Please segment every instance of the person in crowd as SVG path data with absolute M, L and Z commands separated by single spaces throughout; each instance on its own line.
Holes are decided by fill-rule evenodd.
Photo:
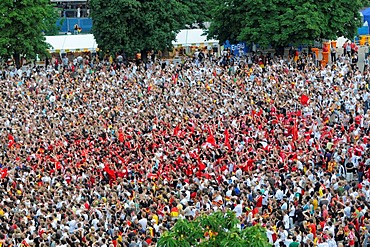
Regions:
M 234 60 L 232 65 L 224 54 L 220 59 L 189 58 L 180 64 L 163 63 L 160 59 L 152 59 L 145 64 L 125 62 L 118 56 L 118 61 L 81 57 L 77 59 L 77 67 L 72 60 L 62 59 L 63 67 L 52 64 L 45 68 L 31 67 L 25 72 L 8 67 L 1 68 L 1 112 L 0 195 L 0 246 L 155 246 L 160 236 L 180 219 L 193 219 L 202 214 L 220 210 L 233 210 L 244 227 L 260 224 L 266 227 L 269 242 L 277 246 L 362 246 L 369 241 L 370 153 L 368 98 L 369 99 L 369 71 L 362 72 L 345 57 L 339 57 L 335 66 L 317 67 L 313 59 L 296 66 L 280 56 L 264 56 L 254 53 L 247 55 L 247 60 Z

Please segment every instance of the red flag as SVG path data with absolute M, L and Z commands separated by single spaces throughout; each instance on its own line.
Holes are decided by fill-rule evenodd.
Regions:
M 307 105 L 309 100 L 309 97 L 308 96 L 303 94 L 300 99 L 301 104 L 303 105 Z
M 85 150 L 81 150 L 81 155 L 82 157 L 86 157 L 88 154 L 89 150 L 87 149 L 83 149 Z
M 179 156 L 176 161 L 176 165 L 179 165 L 183 163 L 183 159 Z
M 190 152 L 189 154 L 191 158 L 197 159 L 198 161 L 199 157 L 198 154 L 195 152 Z
M 8 169 L 7 168 L 4 168 L 0 169 L 0 177 L 3 178 L 7 177 L 8 171 Z
M 110 169 L 108 164 L 105 164 L 104 169 L 104 170 L 108 175 L 110 180 L 115 180 L 116 178 L 115 172 L 114 171 Z
M 215 147 L 217 147 L 216 141 L 210 128 L 209 126 L 208 128 L 208 132 L 209 134 L 207 138 L 207 142 L 214 146 Z
M 8 148 L 11 148 L 15 143 L 14 137 L 10 134 L 8 136 Z
M 292 132 L 294 142 L 295 141 L 298 139 L 298 128 L 296 119 L 294 119 L 294 124 Z
M 261 108 L 257 114 L 258 118 L 259 117 L 263 114 L 263 110 Z
M 14 141 L 14 137 L 10 134 L 8 134 L 8 140 L 10 141 Z
M 198 166 L 200 171 L 202 171 L 206 169 L 206 166 L 199 158 L 198 162 Z
M 253 119 L 256 113 L 256 111 L 254 110 L 252 110 L 251 115 Z
M 61 170 L 62 168 L 62 166 L 60 162 L 58 161 L 56 161 L 55 164 L 55 170 Z
M 224 134 L 225 138 L 224 145 L 228 147 L 229 152 L 231 151 L 231 147 L 229 139 L 229 133 L 227 129 L 225 129 Z
M 178 136 L 180 129 L 180 122 L 175 128 L 173 134 L 174 136 Z
M 121 176 L 126 177 L 128 176 L 128 171 L 126 167 L 124 167 L 121 172 L 119 172 L 116 174 L 120 177 L 123 177 Z
M 123 143 L 124 141 L 124 135 L 121 130 L 120 132 L 119 130 L 118 136 L 119 142 Z
M 147 176 L 148 179 L 157 179 L 158 177 L 158 175 L 153 173 L 149 173 Z
M 114 152 L 115 156 L 120 160 L 122 164 L 126 164 L 124 163 L 126 162 L 124 158 L 119 155 L 118 152 Z

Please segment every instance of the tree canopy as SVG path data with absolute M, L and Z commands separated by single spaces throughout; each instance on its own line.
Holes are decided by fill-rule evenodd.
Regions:
M 358 0 L 349 1 L 345 0 L 331 0 L 325 1 L 303 0 L 219 0 L 212 9 L 212 19 L 211 26 L 209 30 L 209 37 L 218 38 L 221 43 L 229 40 L 233 42 L 238 41 L 244 41 L 248 43 L 255 43 L 264 46 L 272 45 L 273 47 L 286 46 L 290 44 L 312 44 L 314 40 L 331 39 L 335 39 L 341 36 L 351 38 L 355 36 L 357 32 L 357 28 L 362 25 L 359 11 L 364 5 L 364 0 Z
M 169 1 L 157 0 L 112 0 L 108 1 L 104 0 L 91 0 L 90 4 L 92 13 L 93 25 L 93 33 L 101 49 L 115 53 L 123 49 L 126 53 L 131 54 L 145 50 L 158 49 L 164 49 L 172 46 L 172 42 L 176 37 L 177 32 L 188 24 L 195 22 L 203 22 L 203 16 L 201 13 L 201 0 L 195 0 L 188 1 L 182 0 L 173 0 Z
M 257 246 L 266 247 L 271 246 L 268 241 L 265 229 L 260 226 L 247 227 L 241 230 L 236 226 L 240 223 L 233 211 L 223 212 L 219 211 L 208 215 L 202 215 L 191 221 L 179 219 L 170 231 L 164 233 L 158 241 L 158 247 L 188 247 L 192 246 L 211 247 L 234 247 Z
M 204 28 L 204 22 L 209 22 L 211 19 L 211 5 L 212 7 L 215 0 L 178 0 L 187 7 L 188 11 L 188 15 L 186 18 L 188 27 L 193 27 L 196 25 L 197 27 Z
M 48 45 L 45 41 L 44 33 L 50 33 L 56 30 L 56 24 L 57 14 L 55 9 L 49 4 L 49 0 L 0 0 L 0 56 L 5 57 L 13 56 L 19 68 L 19 56 L 24 55 L 28 57 L 35 58 L 36 54 L 47 55 L 47 51 Z

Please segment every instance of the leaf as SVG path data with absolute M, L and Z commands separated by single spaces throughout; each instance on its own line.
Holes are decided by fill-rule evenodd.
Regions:
M 50 46 L 45 41 L 44 33 L 53 34 L 57 31 L 56 29 L 57 11 L 50 5 L 49 0 L 24 0 L 20 1 L 8 0 L 2 0 L 0 3 L 0 14 L 1 18 L 0 23 L 0 56 L 5 56 L 18 55 L 22 54 L 28 57 L 34 57 L 38 54 L 48 56 L 47 50 Z
M 211 38 L 217 38 L 222 42 L 229 40 L 230 42 L 245 41 L 248 43 L 256 43 L 263 47 L 271 46 L 287 46 L 290 44 L 312 44 L 314 40 L 327 39 L 335 39 L 336 37 L 343 36 L 350 38 L 357 34 L 357 29 L 361 24 L 359 11 L 364 5 L 364 1 L 360 0 L 349 1 L 345 0 L 330 0 L 322 2 L 311 0 L 264 0 L 226 0 L 217 2 L 212 9 L 212 20 L 208 35 Z
M 165 1 L 159 0 L 150 0 L 146 1 L 140 0 L 91 0 L 90 4 L 93 22 L 94 23 L 92 31 L 100 48 L 105 51 L 109 50 L 113 53 L 122 51 L 123 50 L 127 53 L 132 55 L 141 51 L 156 50 L 168 48 L 172 46 L 172 41 L 176 38 L 176 34 L 190 22 L 194 22 L 197 19 L 201 19 L 198 14 L 193 14 L 190 8 L 194 4 L 198 5 L 201 0 L 194 0 L 190 1 L 178 0 Z
M 157 245 L 161 247 L 170 246 L 170 244 L 175 244 L 175 246 L 190 246 L 213 247 L 221 246 L 230 247 L 259 246 L 270 246 L 268 240 L 265 229 L 258 225 L 241 230 L 237 228 L 238 220 L 236 217 L 234 212 L 230 211 L 226 212 L 215 212 L 209 215 L 202 215 L 190 222 L 186 220 L 179 220 L 172 229 L 161 236 Z M 201 243 L 197 243 L 199 239 Z M 181 234 L 185 232 L 188 234 Z M 223 227 L 228 226 L 229 228 Z

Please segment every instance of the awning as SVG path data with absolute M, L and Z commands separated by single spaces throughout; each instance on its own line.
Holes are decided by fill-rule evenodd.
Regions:
M 202 29 L 184 29 L 186 30 L 181 30 L 178 34 L 177 33 L 176 40 L 172 42 L 173 46 L 178 47 L 183 47 L 198 46 L 196 47 L 203 46 L 216 46 L 220 43 L 218 42 L 220 41 L 211 39 L 212 40 L 207 40 L 207 38 Z
M 91 51 L 95 51 L 98 45 L 97 44 L 93 35 L 91 34 L 81 34 L 79 35 L 66 35 L 50 36 L 46 36 L 46 42 L 50 44 L 52 46 L 49 50 L 50 53 L 75 52 L 77 52 L 84 51 L 86 52 Z

